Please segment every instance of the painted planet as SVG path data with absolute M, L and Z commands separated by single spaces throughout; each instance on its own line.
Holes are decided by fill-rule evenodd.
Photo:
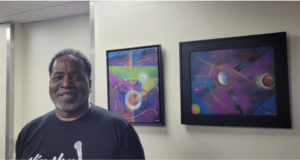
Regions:
M 270 87 L 274 86 L 275 82 L 275 77 L 271 75 L 265 75 L 262 79 L 262 84 L 266 87 Z
M 125 103 L 129 109 L 133 110 L 137 109 L 141 106 L 142 98 L 141 100 L 142 96 L 139 94 L 140 93 L 134 90 L 130 90 L 129 93 L 128 91 L 125 97 Z
M 197 104 L 192 104 L 191 110 L 192 108 L 192 114 L 199 114 L 201 110 L 200 109 L 199 105 Z
M 233 79 L 231 73 L 229 71 L 225 70 L 224 70 L 220 72 L 218 76 L 218 78 L 219 82 L 223 85 L 227 85 L 230 84 L 230 83 L 232 80 Z

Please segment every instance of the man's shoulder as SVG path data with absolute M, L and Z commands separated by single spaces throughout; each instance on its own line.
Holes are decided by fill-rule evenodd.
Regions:
M 37 128 L 43 123 L 49 119 L 52 114 L 54 114 L 55 111 L 53 110 L 47 113 L 32 120 L 26 124 L 23 128 L 21 132 L 23 131 L 27 131 L 31 129 Z
M 103 121 L 108 124 L 113 125 L 121 125 L 125 127 L 126 127 L 131 124 L 130 123 L 122 117 L 119 115 L 108 110 L 103 108 L 96 105 L 93 105 L 93 109 L 94 109 L 96 115 L 99 116 L 99 120 Z

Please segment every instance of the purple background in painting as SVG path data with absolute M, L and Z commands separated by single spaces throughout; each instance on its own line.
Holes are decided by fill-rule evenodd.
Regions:
M 218 78 L 219 71 L 223 69 L 228 69 L 232 70 L 236 68 L 241 69 L 231 76 L 236 79 L 244 77 L 253 77 L 252 82 L 246 81 L 239 82 L 235 80 L 230 86 L 222 86 L 222 85 L 202 87 L 192 87 L 193 91 L 199 96 L 201 91 L 207 88 L 211 88 L 208 92 L 201 97 L 199 97 L 206 106 L 200 106 L 203 107 L 207 107 L 211 112 L 211 114 L 236 114 L 235 110 L 233 106 L 232 98 L 227 91 L 226 87 L 232 88 L 234 97 L 236 97 L 238 103 L 243 111 L 245 115 L 251 115 L 267 101 L 275 92 L 275 88 L 266 88 L 261 82 L 262 77 L 265 75 L 274 75 L 274 55 L 272 47 L 259 47 L 257 48 L 246 48 L 222 50 L 218 50 L 202 52 L 195 52 L 191 53 L 191 76 L 199 79 Z M 248 56 L 254 60 L 249 61 Z M 200 88 L 196 93 L 195 88 Z M 196 101 L 192 99 L 192 103 L 196 103 Z M 195 78 L 191 80 L 195 83 Z M 203 59 L 206 63 L 201 62 Z M 247 65 L 243 65 L 244 62 Z M 217 65 L 219 69 L 216 68 Z

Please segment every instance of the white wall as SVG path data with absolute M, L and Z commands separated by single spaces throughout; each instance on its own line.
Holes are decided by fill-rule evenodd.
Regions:
M 298 85 L 300 78 L 299 70 L 300 66 L 300 23 L 299 19 L 300 11 L 300 2 L 295 2 L 95 2 L 95 9 L 96 79 L 96 103 L 107 109 L 106 54 L 105 50 L 156 44 L 161 44 L 163 53 L 165 94 L 166 126 L 162 127 L 135 126 L 144 147 L 146 158 L 152 159 L 169 158 L 179 159 L 208 158 L 274 158 L 279 159 L 300 158 L 300 112 L 299 103 L 300 85 Z M 180 82 L 179 59 L 179 42 L 257 34 L 269 33 L 286 31 L 288 35 L 288 53 L 291 102 L 293 129 L 278 129 L 234 127 L 192 126 L 180 124 Z
M 89 14 L 82 14 L 84 15 L 79 15 L 33 23 L 25 24 L 23 26 L 23 76 L 22 93 L 23 97 L 22 118 L 23 126 L 30 121 L 54 109 L 54 106 L 49 96 L 48 88 L 49 86 L 49 79 L 48 66 L 53 56 L 62 49 L 69 48 L 73 48 L 79 50 L 89 58 L 90 39 L 89 36 Z

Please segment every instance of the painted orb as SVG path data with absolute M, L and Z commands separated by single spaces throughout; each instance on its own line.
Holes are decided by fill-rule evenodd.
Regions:
M 231 73 L 229 71 L 225 70 L 224 70 L 220 72 L 218 76 L 218 80 L 222 85 L 226 85 L 230 84 L 230 83 L 232 80 L 233 79 Z
M 199 105 L 197 104 L 192 104 L 192 109 L 191 107 L 192 111 L 192 114 L 199 114 L 201 110 L 200 109 Z
M 147 79 L 147 75 L 143 73 L 138 76 L 138 81 L 142 83 L 146 81 Z
M 142 100 L 140 93 L 134 90 L 130 90 L 129 93 L 128 91 L 125 97 L 125 103 L 128 108 L 132 110 L 138 109 L 141 106 Z
M 262 84 L 266 87 L 270 87 L 274 86 L 275 82 L 275 77 L 271 75 L 265 75 L 262 79 Z

